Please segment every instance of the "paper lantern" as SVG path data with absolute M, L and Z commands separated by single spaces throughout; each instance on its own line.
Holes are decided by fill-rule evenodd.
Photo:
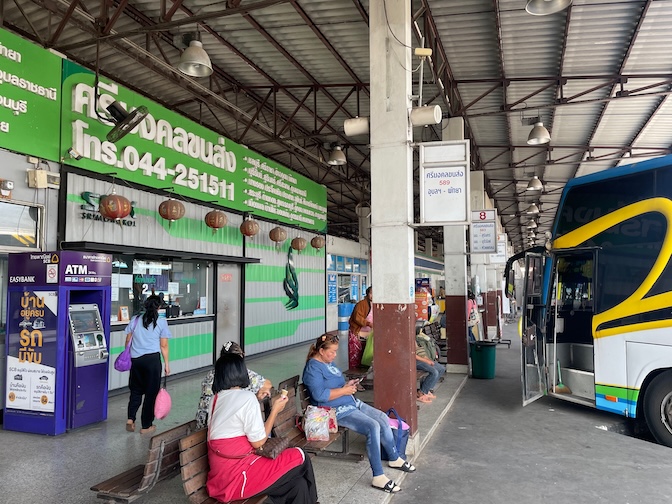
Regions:
M 255 236 L 259 231 L 259 225 L 256 221 L 251 218 L 246 218 L 240 226 L 240 230 L 242 234 L 248 237 Z
M 205 215 L 204 221 L 207 226 L 213 229 L 214 234 L 217 230 L 226 226 L 228 220 L 226 215 L 223 211 L 217 210 L 212 210 Z
M 297 237 L 292 240 L 291 245 L 292 249 L 296 250 L 296 251 L 300 252 L 306 248 L 307 244 L 307 240 L 301 237 Z
M 161 217 L 172 222 L 181 219 L 185 214 L 185 207 L 179 200 L 169 199 L 162 202 L 159 206 L 158 211 Z
M 325 246 L 325 241 L 324 237 L 320 236 L 315 236 L 311 241 L 311 246 L 316 249 L 320 249 Z
M 99 211 L 102 216 L 108 219 L 118 221 L 125 218 L 130 214 L 132 209 L 131 202 L 126 198 L 124 196 L 118 195 L 113 191 L 111 194 L 101 197 L 99 201 Z
M 286 241 L 287 237 L 287 231 L 283 228 L 278 226 L 272 229 L 269 233 L 269 238 L 277 245 L 275 246 L 279 248 L 282 243 Z

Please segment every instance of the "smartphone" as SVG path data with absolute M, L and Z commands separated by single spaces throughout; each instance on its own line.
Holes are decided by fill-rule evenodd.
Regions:
M 366 377 L 367 376 L 362 376 L 360 377 L 355 380 L 355 384 L 361 383 Z

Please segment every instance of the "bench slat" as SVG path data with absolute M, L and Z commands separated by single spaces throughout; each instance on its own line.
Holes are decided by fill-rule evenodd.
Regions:
M 152 489 L 157 482 L 175 475 L 178 471 L 179 447 L 179 439 L 195 430 L 196 422 L 194 420 L 153 436 L 150 441 L 148 453 L 147 462 L 106 480 L 91 487 L 91 490 L 98 492 L 97 497 L 118 502 L 131 502 Z

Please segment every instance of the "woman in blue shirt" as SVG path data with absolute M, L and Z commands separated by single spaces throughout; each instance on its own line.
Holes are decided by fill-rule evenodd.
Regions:
M 157 427 L 153 425 L 155 400 L 159 392 L 162 374 L 161 363 L 161 356 L 163 356 L 165 374 L 170 375 L 168 338 L 172 336 L 165 318 L 159 318 L 158 313 L 161 301 L 157 295 L 150 295 L 144 303 L 145 313 L 134 317 L 126 328 L 126 346 L 131 345 L 131 357 L 132 363 L 129 380 L 130 396 L 128 406 L 128 419 L 126 425 L 126 430 L 134 433 L 136 416 L 138 410 L 142 403 L 141 422 L 141 434 L 153 433 Z
M 389 466 L 407 472 L 415 472 L 415 467 L 400 457 L 396 449 L 394 438 L 387 416 L 381 411 L 355 398 L 356 389 L 356 379 L 346 383 L 342 373 L 333 363 L 338 351 L 338 336 L 326 334 L 319 337 L 315 343 L 310 347 L 303 373 L 303 383 L 307 387 L 314 405 L 336 408 L 337 424 L 366 436 L 367 454 L 373 474 L 372 486 L 389 493 L 399 492 L 401 488 L 384 474 L 381 458 L 381 442 L 390 457 Z

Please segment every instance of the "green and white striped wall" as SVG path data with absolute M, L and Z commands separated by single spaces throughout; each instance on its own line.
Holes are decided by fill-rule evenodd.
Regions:
M 269 239 L 269 232 L 277 224 L 260 221 L 260 232 L 254 238 L 246 238 L 246 256 L 260 259 L 260 264 L 245 264 L 245 297 L 244 304 L 245 321 L 244 337 L 246 354 L 250 355 L 312 340 L 324 332 L 326 324 L 326 303 L 325 248 L 316 250 L 309 244 L 315 234 L 286 227 L 288 239 L 278 247 Z M 289 301 L 282 284 L 286 277 L 288 252 L 292 238 L 303 237 L 308 242 L 306 247 L 302 252 L 293 251 L 292 256 L 298 283 L 298 306 L 290 310 L 286 305 Z

